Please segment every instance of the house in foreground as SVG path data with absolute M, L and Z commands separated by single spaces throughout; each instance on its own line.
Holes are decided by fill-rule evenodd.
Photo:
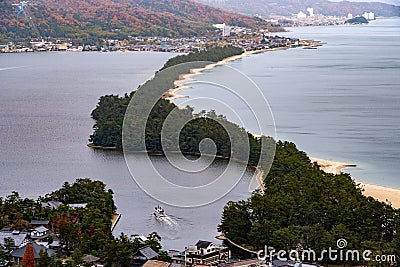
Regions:
M 4 247 L 8 247 L 12 249 L 19 248 L 25 246 L 29 241 L 27 232 L 22 232 L 15 230 L 1 230 L 0 233 L 0 244 Z
M 183 267 L 183 266 L 179 264 L 173 263 L 157 260 L 149 260 L 141 267 Z
M 20 265 L 21 262 L 27 248 L 28 244 L 27 244 L 22 247 L 14 250 L 11 252 L 11 256 L 12 256 L 16 265 Z M 47 249 L 46 247 L 39 245 L 35 243 L 31 243 L 32 247 L 33 247 L 34 255 L 35 260 L 39 259 L 39 255 L 40 251 L 42 251 L 46 252 L 49 256 L 49 257 L 56 253 L 57 252 L 51 249 Z
M 194 246 L 189 246 L 185 251 L 185 257 L 186 265 L 192 266 L 199 265 L 217 266 L 223 263 L 228 262 L 229 258 L 229 249 L 225 246 L 213 244 L 212 242 L 199 240 Z
M 153 250 L 150 246 L 146 246 L 139 249 L 139 250 L 130 256 L 130 260 L 131 260 L 133 266 L 140 266 L 144 265 L 147 261 L 151 260 L 155 260 L 159 258 L 159 254 Z

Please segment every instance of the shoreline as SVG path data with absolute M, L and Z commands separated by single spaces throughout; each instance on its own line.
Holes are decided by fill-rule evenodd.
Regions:
M 337 175 L 341 173 L 344 168 L 354 167 L 358 167 L 357 166 L 356 164 L 352 164 L 340 162 L 332 161 L 318 158 L 310 157 L 308 158 L 313 162 L 317 163 L 320 167 L 323 170 L 327 173 L 329 173 Z
M 377 200 L 383 202 L 387 203 L 391 203 L 394 208 L 399 209 L 400 207 L 400 188 L 395 188 L 363 182 L 357 180 L 353 180 L 364 190 L 363 195 L 368 197 L 372 197 Z M 344 168 L 355 167 L 357 166 L 354 164 L 345 163 L 322 159 L 310 157 L 311 162 L 317 163 L 323 171 L 334 174 L 338 174 L 342 173 Z
M 257 168 L 256 170 L 256 174 L 255 174 L 259 183 L 260 188 L 262 192 L 264 192 L 266 188 L 263 180 L 264 176 L 264 170 L 263 172 L 262 168 Z
M 114 214 L 113 215 L 111 221 L 111 233 L 114 230 L 119 221 L 121 217 L 121 214 L 116 213 Z
M 228 62 L 244 58 L 251 55 L 264 53 L 269 51 L 286 50 L 291 47 L 284 47 L 270 48 L 266 49 L 256 50 L 243 52 L 242 54 L 229 57 L 215 63 L 208 64 L 205 67 L 192 69 L 191 68 L 190 73 L 183 74 L 179 76 L 179 79 L 174 82 L 174 88 L 169 89 L 164 95 L 164 99 L 171 101 L 182 98 L 188 98 L 188 96 L 182 95 L 178 93 L 178 92 L 188 88 L 188 86 L 183 85 L 186 83 L 194 80 L 192 77 L 202 74 L 203 71 L 212 69 L 218 66 L 227 64 Z

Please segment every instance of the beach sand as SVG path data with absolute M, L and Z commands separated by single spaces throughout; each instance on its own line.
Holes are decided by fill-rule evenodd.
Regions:
M 202 68 L 192 69 L 191 68 L 190 73 L 180 75 L 178 80 L 174 81 L 174 88 L 169 89 L 165 94 L 163 98 L 172 101 L 176 99 L 183 98 L 187 98 L 187 96 L 182 95 L 177 92 L 189 88 L 183 84 L 194 80 L 193 77 L 201 74 L 204 70 L 208 70 L 220 65 L 223 65 L 231 61 L 239 59 L 246 57 L 250 55 L 262 53 L 270 51 L 283 50 L 290 49 L 287 47 L 277 47 L 279 48 L 261 49 L 263 50 L 248 51 L 241 54 L 226 58 L 216 63 L 209 64 Z
M 396 188 L 391 188 L 383 186 L 377 185 L 356 181 L 364 190 L 364 196 L 370 196 L 380 201 L 391 203 L 394 208 L 400 208 L 400 189 Z M 332 161 L 310 157 L 310 160 L 317 163 L 321 168 L 323 170 L 328 173 L 336 174 L 340 174 L 344 168 L 353 167 L 357 166 L 355 164 L 351 164 L 339 162 Z
M 164 98 L 171 101 L 175 99 L 188 97 L 178 93 L 178 92 L 187 88 L 184 84 L 189 81 L 193 81 L 193 77 L 200 74 L 205 70 L 211 69 L 219 65 L 223 65 L 230 61 L 239 59 L 254 54 L 263 53 L 269 51 L 289 49 L 286 47 L 281 47 L 279 48 L 275 48 L 244 52 L 244 53 L 224 59 L 216 63 L 210 64 L 203 68 L 193 69 L 188 74 L 184 74 L 179 77 L 179 80 L 175 81 L 174 86 L 165 93 Z M 400 208 L 400 189 L 396 188 L 393 188 L 356 181 L 364 190 L 364 195 L 372 197 L 380 201 L 391 203 L 394 208 Z M 317 163 L 325 172 L 335 174 L 340 174 L 344 168 L 355 167 L 357 165 L 310 157 L 310 160 Z M 261 189 L 265 191 L 265 187 L 263 183 L 263 178 L 264 174 L 262 170 L 257 170 L 257 178 L 260 184 Z

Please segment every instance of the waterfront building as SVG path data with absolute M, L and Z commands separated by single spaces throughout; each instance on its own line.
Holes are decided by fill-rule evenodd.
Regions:
M 150 260 L 155 260 L 159 258 L 159 254 L 153 250 L 150 246 L 146 246 L 142 248 L 141 248 L 136 252 L 130 256 L 131 261 L 133 266 L 141 266 L 146 262 Z
M 297 14 L 297 18 L 300 19 L 304 19 L 308 16 L 303 12 L 301 11 Z
M 196 244 L 189 247 L 185 249 L 185 257 L 186 265 L 193 266 L 199 265 L 218 266 L 219 264 L 228 262 L 229 258 L 229 251 L 227 247 L 220 245 L 213 244 L 212 242 L 199 240 Z
M 365 19 L 370 20 L 375 20 L 375 14 L 372 12 L 364 12 L 364 14 L 362 15 Z
M 314 9 L 310 7 L 311 8 L 307 8 L 307 12 L 308 12 L 310 17 L 314 17 Z

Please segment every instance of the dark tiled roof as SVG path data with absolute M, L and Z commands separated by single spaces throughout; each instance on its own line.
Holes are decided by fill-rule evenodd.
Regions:
M 55 252 L 55 251 L 51 249 L 47 249 L 46 247 L 39 245 L 35 243 L 30 244 L 33 246 L 35 260 L 39 258 L 39 254 L 41 250 L 46 251 L 49 256 L 53 255 Z M 16 249 L 11 253 L 12 257 L 17 258 L 22 258 L 25 253 L 27 246 L 26 244 L 24 247 L 17 249 Z
M 49 223 L 49 221 L 47 220 L 31 220 L 30 224 L 33 225 L 48 225 Z
M 199 240 L 196 244 L 196 245 L 198 249 L 202 248 L 204 249 L 208 247 L 208 246 L 212 244 L 212 242 Z
M 158 253 L 153 250 L 150 246 L 146 246 L 140 249 L 134 254 L 132 256 L 133 259 L 143 259 L 148 260 L 157 258 L 159 255 Z
M 13 234 L 13 231 L 0 231 L 0 244 L 4 245 L 5 239 L 8 238 L 12 238 L 14 241 L 15 247 L 18 247 L 22 245 L 24 241 L 27 237 L 27 233 L 25 232 L 18 232 L 18 234 Z M 17 233 L 16 231 L 15 233 Z
M 86 255 L 83 259 L 84 262 L 96 262 L 101 259 L 99 258 L 94 256 L 89 254 L 90 255 Z
M 63 204 L 61 203 L 63 202 L 55 201 L 49 201 L 47 202 L 42 202 L 41 204 L 43 208 L 56 209 Z

